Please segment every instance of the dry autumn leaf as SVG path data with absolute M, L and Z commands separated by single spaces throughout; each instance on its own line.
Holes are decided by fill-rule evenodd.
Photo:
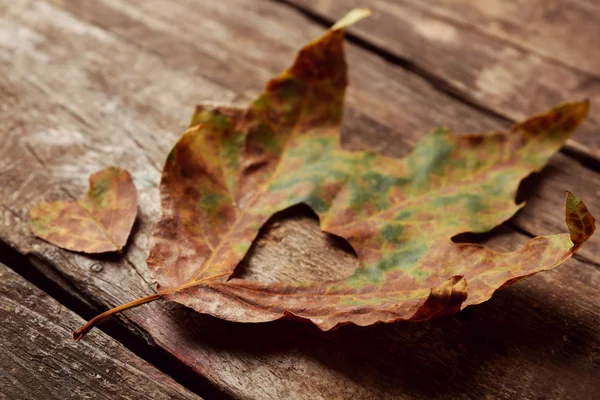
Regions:
M 168 156 L 161 180 L 162 217 L 154 234 L 148 264 L 160 290 L 158 294 L 123 305 L 98 316 L 75 334 L 77 340 L 99 322 L 121 311 L 162 297 L 229 321 L 262 322 L 287 317 L 308 320 L 325 330 L 349 323 L 361 325 L 402 320 L 422 320 L 488 300 L 494 291 L 536 272 L 551 269 L 568 259 L 595 230 L 595 221 L 580 199 L 567 193 L 566 220 L 570 233 L 534 238 L 518 251 L 502 254 L 478 244 L 455 244 L 450 238 L 462 232 L 486 232 L 514 215 L 522 206 L 513 202 L 521 180 L 544 165 L 588 114 L 588 102 L 565 104 L 522 122 L 506 132 L 465 135 L 456 135 L 438 128 L 422 139 L 406 159 L 394 159 L 368 152 L 353 152 L 342 149 L 339 135 L 347 77 L 343 48 L 343 28 L 368 14 L 367 10 L 354 10 L 323 36 L 303 47 L 292 66 L 267 84 L 265 91 L 247 108 L 199 106 L 189 127 Z M 317 213 L 323 230 L 345 238 L 354 248 L 362 266 L 346 280 L 299 285 L 254 282 L 231 277 L 234 270 L 247 251 L 262 225 L 275 213 L 303 202 Z
M 55 245 L 69 250 L 88 253 L 100 253 L 114 251 L 119 251 L 125 246 L 137 213 L 137 193 L 130 175 L 127 171 L 114 167 L 109 167 L 90 176 L 89 180 L 90 186 L 84 199 L 76 201 L 60 201 L 48 203 L 38 203 L 30 213 L 30 227 L 35 235 Z

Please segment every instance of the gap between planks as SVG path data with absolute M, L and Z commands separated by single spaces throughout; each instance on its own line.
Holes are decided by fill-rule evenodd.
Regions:
M 205 399 L 228 399 L 232 398 L 220 390 L 206 378 L 193 370 L 178 359 L 160 347 L 153 344 L 151 340 L 140 332 L 136 333 L 130 328 L 123 326 L 120 319 L 116 318 L 105 322 L 97 327 L 140 358 L 152 365 L 190 391 Z M 33 265 L 28 256 L 20 253 L 0 239 L 0 262 L 54 299 L 66 308 L 87 320 L 91 319 L 106 308 L 92 303 L 94 299 L 87 299 L 76 293 L 76 289 L 69 290 L 64 287 L 45 274 L 48 270 L 57 275 L 62 275 L 55 268 L 41 260 L 38 262 L 43 263 L 44 273 L 40 270 L 39 266 Z M 63 276 L 62 281 L 69 282 Z

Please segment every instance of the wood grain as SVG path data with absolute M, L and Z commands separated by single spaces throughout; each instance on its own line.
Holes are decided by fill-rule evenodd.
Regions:
M 0 359 L 0 398 L 9 400 L 50 399 L 64 400 L 71 399 L 200 399 L 197 395 L 190 393 L 167 376 L 133 354 L 105 334 L 100 333 L 85 343 L 77 345 L 69 339 L 70 332 L 82 323 L 82 319 L 0 263 L 0 279 L 2 283 L 0 294 Z
M 600 51 L 595 40 L 600 34 L 600 27 L 597 22 L 600 18 L 600 4 L 595 0 L 564 0 L 560 1 L 526 0 L 509 1 L 487 0 L 435 0 L 428 3 L 432 12 L 441 17 L 451 18 L 490 36 L 508 41 L 517 47 L 521 47 L 554 62 L 567 65 L 573 69 L 585 71 L 593 76 L 598 74 L 598 60 L 600 60 Z M 416 0 L 409 0 L 416 4 Z
M 515 121 L 565 101 L 590 98 L 593 106 L 600 103 L 600 90 L 598 70 L 600 55 L 596 41 L 600 34 L 600 26 L 597 22 L 600 15 L 598 6 L 579 1 L 443 0 L 422 2 L 418 0 L 379 0 L 368 3 L 374 11 L 374 16 L 349 31 L 379 47 L 438 77 L 462 97 Z M 587 124 L 577 133 L 569 146 L 573 150 L 600 159 L 600 139 L 596 133 L 600 127 L 600 117 L 593 111 Z M 359 0 L 290 0 L 290 2 L 332 20 L 339 18 L 348 9 L 366 4 Z
M 0 5 L 0 34 L 11 39 L 0 46 L 0 109 L 0 118 L 7 128 L 0 141 L 0 238 L 30 258 L 45 273 L 63 278 L 82 299 L 104 309 L 154 292 L 145 264 L 148 239 L 159 213 L 157 184 L 164 157 L 184 127 L 195 103 L 206 100 L 242 102 L 257 94 L 266 80 L 289 64 L 299 45 L 319 35 L 322 29 L 285 5 L 264 1 L 115 1 L 82 2 L 65 0 L 12 2 Z M 397 324 L 360 329 L 349 327 L 325 334 L 308 325 L 292 322 L 251 325 L 233 324 L 200 315 L 175 304 L 155 303 L 128 312 L 119 319 L 140 336 L 171 353 L 231 395 L 242 398 L 411 398 L 451 397 L 480 398 L 490 393 L 499 398 L 536 398 L 541 392 L 557 398 L 585 398 L 597 390 L 600 340 L 597 329 L 600 272 L 592 263 L 573 260 L 553 272 L 538 275 L 498 294 L 490 302 L 461 315 L 462 320 L 444 319 L 422 324 Z M 426 81 L 362 49 L 348 45 L 351 84 L 343 136 L 346 148 L 376 150 L 395 156 L 405 155 L 419 138 L 434 125 L 448 125 L 459 131 L 498 129 L 503 123 L 454 100 L 429 85 Z M 75 198 L 84 193 L 89 173 L 113 163 L 131 172 L 140 193 L 140 215 L 123 259 L 86 257 L 60 250 L 34 239 L 25 224 L 30 207 L 38 201 Z M 237 272 L 242 278 L 263 280 L 306 281 L 349 275 L 358 265 L 349 250 L 321 232 L 310 212 L 299 210 L 269 223 Z M 600 208 L 595 191 L 598 175 L 559 154 L 541 178 L 528 183 L 538 189 L 528 197 L 531 204 L 516 218 L 517 228 L 536 235 L 565 231 L 562 211 L 565 187 L 583 198 L 598 216 Z M 498 248 L 513 249 L 527 238 L 510 230 L 493 241 Z M 599 243 L 596 239 L 582 248 L 582 257 L 595 258 Z

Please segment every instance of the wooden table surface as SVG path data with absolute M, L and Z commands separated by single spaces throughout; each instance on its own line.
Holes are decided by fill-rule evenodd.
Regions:
M 600 0 L 381 0 L 360 2 L 353 0 L 134 0 L 7 0 L 0 2 L 0 364 L 0 399 L 152 398 L 342 399 L 600 399 L 600 235 L 591 238 L 574 258 L 553 271 L 539 274 L 500 292 L 487 303 L 469 308 L 456 315 L 421 323 L 400 323 L 362 328 L 351 326 L 324 333 L 308 324 L 290 321 L 261 324 L 236 324 L 201 315 L 174 303 L 158 302 L 130 310 L 74 345 L 68 332 L 98 312 L 155 292 L 145 264 L 149 238 L 159 214 L 158 183 L 164 157 L 184 128 L 196 103 L 207 101 L 245 103 L 258 93 L 266 81 L 288 65 L 299 47 L 316 36 L 351 7 L 369 5 L 376 14 L 350 29 L 346 47 L 351 76 L 343 130 L 343 146 L 403 157 L 430 128 L 443 124 L 458 132 L 496 130 L 563 101 L 589 98 L 593 107 L 589 119 L 541 173 L 525 181 L 519 197 L 529 203 L 520 213 L 493 233 L 469 238 L 503 250 L 515 249 L 530 237 L 566 231 L 563 214 L 565 188 L 581 197 L 597 217 L 600 211 Z M 86 192 L 88 175 L 111 164 L 130 170 L 140 194 L 140 213 L 123 257 L 90 257 L 61 250 L 33 237 L 27 226 L 28 212 L 38 201 L 75 198 Z M 357 267 L 354 257 L 318 229 L 318 221 L 301 207 L 271 223 L 262 233 L 248 260 L 239 267 L 239 276 L 268 281 L 303 281 L 343 275 Z

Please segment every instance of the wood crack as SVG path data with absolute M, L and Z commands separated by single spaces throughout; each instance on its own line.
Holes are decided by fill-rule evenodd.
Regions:
M 42 167 L 46 167 L 46 163 L 45 162 L 37 153 L 30 144 L 26 142 L 25 145 L 25 147 L 33 157 Z

